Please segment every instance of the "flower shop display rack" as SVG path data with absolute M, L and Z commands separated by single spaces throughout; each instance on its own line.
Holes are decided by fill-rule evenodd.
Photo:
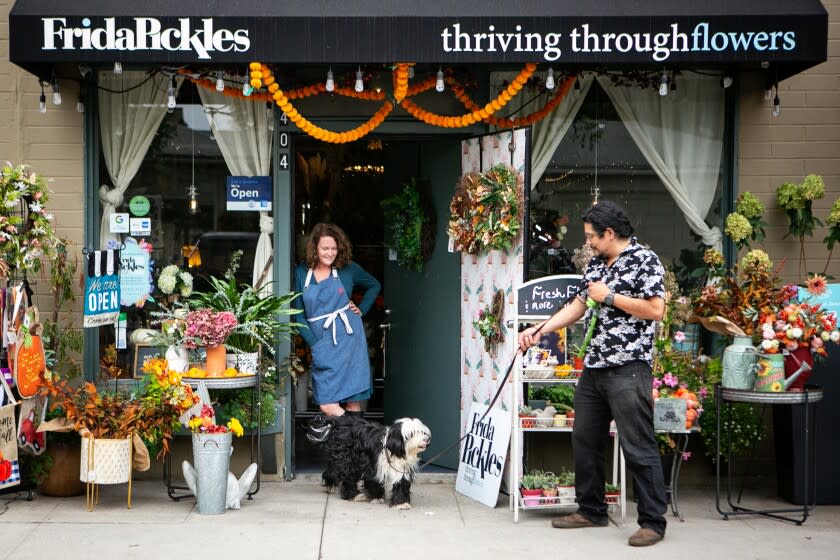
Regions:
M 520 415 L 517 409 L 527 396 L 529 384 L 576 384 L 582 371 L 574 366 L 574 355 L 569 349 L 572 329 L 568 327 L 554 333 L 541 333 L 545 340 L 556 341 L 551 351 L 557 353 L 557 363 L 551 360 L 545 363 L 517 359 L 513 374 L 511 402 L 512 418 L 510 465 L 509 469 L 510 507 L 514 516 L 514 522 L 518 522 L 520 510 L 569 508 L 575 505 L 574 495 L 565 496 L 545 495 L 526 499 L 521 491 L 527 460 L 525 449 L 525 436 L 530 433 L 543 432 L 570 435 L 573 429 L 573 420 L 561 414 L 548 417 L 539 416 L 534 418 Z M 516 315 L 510 324 L 513 333 L 518 333 L 522 327 L 532 325 L 546 320 L 575 296 L 579 290 L 583 277 L 578 275 L 559 275 L 540 278 L 524 283 L 516 291 Z M 626 517 L 626 467 L 618 433 L 613 423 L 610 429 L 610 435 L 613 439 L 613 449 L 611 486 L 621 489 L 607 498 L 607 504 L 618 507 L 622 525 Z M 560 486 L 569 486 L 561 482 Z
M 725 452 L 728 466 L 726 474 L 721 472 L 721 460 L 716 461 L 716 484 L 715 488 L 716 508 L 726 521 L 730 517 L 749 515 L 761 516 L 802 525 L 807 519 L 811 510 L 815 504 L 815 494 L 808 491 L 814 487 L 816 472 L 815 430 L 816 422 L 809 422 L 809 416 L 816 416 L 816 405 L 823 400 L 824 393 L 822 387 L 807 385 L 801 392 L 769 392 L 726 388 L 719 385 L 715 387 L 715 401 L 717 416 L 716 454 L 719 460 Z M 731 412 L 733 403 L 742 403 L 772 405 L 788 405 L 800 408 L 804 416 L 804 432 L 800 438 L 801 449 L 797 450 L 804 459 L 801 481 L 792 481 L 793 484 L 801 484 L 805 498 L 801 506 L 766 509 L 754 509 L 741 505 L 739 497 L 734 503 L 732 498 L 731 447 Z M 727 449 L 721 449 L 721 416 L 724 406 L 730 420 L 726 422 L 726 441 L 730 444 Z M 726 490 L 726 509 L 722 509 L 721 501 L 722 493 L 722 477 L 725 477 Z M 785 514 L 802 514 L 798 518 Z

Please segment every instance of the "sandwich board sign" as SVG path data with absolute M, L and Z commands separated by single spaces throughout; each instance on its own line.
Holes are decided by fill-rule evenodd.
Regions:
M 511 426 L 510 412 L 499 408 L 493 408 L 482 421 L 488 406 L 474 401 L 470 410 L 467 425 L 467 434 L 461 445 L 459 456 L 459 466 L 456 481 L 456 491 L 481 503 L 490 507 L 495 507 L 504 473 L 505 462 L 510 440 Z

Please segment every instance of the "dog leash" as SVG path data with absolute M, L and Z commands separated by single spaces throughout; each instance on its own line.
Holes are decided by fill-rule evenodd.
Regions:
M 507 369 L 504 376 L 486 410 L 477 423 L 481 423 L 493 408 L 501 394 L 516 362 L 521 353 L 521 349 L 517 349 L 512 360 Z M 444 450 L 423 463 L 416 471 L 420 471 L 427 466 L 447 453 L 453 448 L 461 443 L 469 434 L 469 431 L 457 440 L 444 449 Z M 565 307 L 576 297 L 580 294 L 585 284 L 585 280 L 581 279 L 577 290 L 560 303 L 558 310 L 555 314 Z M 551 317 L 542 323 L 535 330 L 534 335 L 540 333 L 545 325 Z

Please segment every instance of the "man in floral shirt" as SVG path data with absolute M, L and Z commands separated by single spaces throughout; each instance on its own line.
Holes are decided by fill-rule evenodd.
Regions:
M 610 421 L 615 419 L 628 467 L 636 482 L 639 528 L 628 541 L 631 546 L 651 546 L 665 537 L 666 495 L 660 459 L 653 426 L 652 377 L 651 371 L 654 323 L 664 316 L 664 270 L 656 254 L 639 244 L 633 234 L 633 228 L 624 209 L 612 202 L 602 201 L 583 214 L 585 237 L 595 255 L 585 272 L 586 290 L 542 325 L 526 329 L 519 334 L 520 348 L 526 349 L 539 341 L 539 331 L 550 332 L 573 323 L 584 316 L 587 329 L 595 321 L 592 337 L 586 349 L 585 366 L 576 390 L 573 444 L 578 511 L 551 521 L 555 528 L 601 527 L 608 525 L 607 508 L 604 499 L 605 457 Z

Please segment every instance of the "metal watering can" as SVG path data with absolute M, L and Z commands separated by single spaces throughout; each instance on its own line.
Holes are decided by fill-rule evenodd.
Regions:
M 803 373 L 811 370 L 811 366 L 803 361 L 800 362 L 799 367 L 789 378 L 785 379 L 784 354 L 760 354 L 756 363 L 753 367 L 756 376 L 754 390 L 762 392 L 780 392 L 787 391 L 793 382 Z

